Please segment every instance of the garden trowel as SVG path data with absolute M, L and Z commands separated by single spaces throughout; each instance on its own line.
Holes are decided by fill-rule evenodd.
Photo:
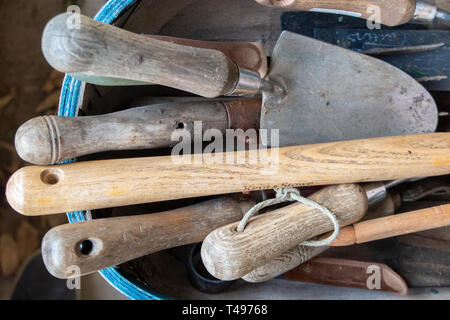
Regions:
M 68 29 L 66 25 L 68 14 L 63 14 L 50 21 L 44 32 L 42 44 L 44 54 L 48 62 L 57 70 L 68 73 L 81 73 L 91 76 L 118 78 L 164 85 L 210 98 L 226 95 L 237 96 L 253 96 L 263 93 L 261 129 L 279 129 L 279 140 L 263 139 L 264 144 L 270 146 L 286 146 L 386 136 L 433 132 L 437 128 L 438 112 L 432 97 L 418 82 L 400 70 L 376 59 L 290 32 L 282 32 L 274 50 L 268 75 L 263 80 L 258 73 L 240 68 L 223 53 L 215 50 L 196 48 L 149 38 L 81 16 L 79 28 Z

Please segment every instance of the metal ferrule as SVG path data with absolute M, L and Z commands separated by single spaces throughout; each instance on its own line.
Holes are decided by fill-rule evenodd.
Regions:
M 387 192 L 387 190 L 385 184 L 381 182 L 375 182 L 373 183 L 369 183 L 363 184 L 363 187 L 366 192 L 369 206 L 372 206 L 382 201 L 386 198 Z
M 413 16 L 413 20 L 418 21 L 428 22 L 432 22 L 436 17 L 437 12 L 438 10 L 436 6 L 422 0 L 418 0 L 416 4 L 416 8 Z
M 239 68 L 239 79 L 237 84 L 235 88 L 231 93 L 227 94 L 227 96 L 253 96 L 257 95 L 260 91 L 261 85 L 262 80 L 259 73 L 253 72 L 245 69 Z

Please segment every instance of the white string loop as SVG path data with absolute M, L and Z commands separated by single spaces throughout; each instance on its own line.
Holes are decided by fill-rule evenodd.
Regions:
M 250 219 L 258 214 L 260 210 L 270 206 L 286 202 L 295 201 L 299 202 L 306 205 L 314 208 L 322 212 L 329 217 L 332 222 L 334 226 L 334 230 L 333 234 L 329 237 L 325 239 L 316 241 L 305 241 L 300 245 L 315 247 L 327 246 L 336 239 L 339 234 L 340 226 L 339 222 L 334 214 L 330 212 L 327 208 L 311 200 L 302 197 L 300 193 L 297 189 L 293 188 L 283 188 L 281 189 L 275 189 L 276 193 L 276 197 L 272 199 L 267 200 L 257 204 L 246 213 L 239 225 L 237 229 L 238 232 L 243 232 L 248 223 Z

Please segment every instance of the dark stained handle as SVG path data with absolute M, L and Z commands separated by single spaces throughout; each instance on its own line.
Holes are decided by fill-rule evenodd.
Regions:
M 22 125 L 16 134 L 16 150 L 23 160 L 38 165 L 50 165 L 74 158 L 89 154 L 106 151 L 166 148 L 175 145 L 179 141 L 172 141 L 172 134 L 178 130 L 186 130 L 193 134 L 195 121 L 201 121 L 203 130 L 214 128 L 224 133 L 228 126 L 228 117 L 226 109 L 222 102 L 205 102 L 170 103 L 140 107 L 106 115 L 70 118 L 65 117 L 49 116 L 35 118 Z
M 81 14 L 79 27 L 69 28 L 67 24 L 70 18 L 70 14 L 61 14 L 50 21 L 44 30 L 42 42 L 42 49 L 45 57 L 52 67 L 62 72 L 69 73 L 82 73 L 88 76 L 118 78 L 142 82 L 148 82 L 162 85 L 182 90 L 210 98 L 226 95 L 233 91 L 239 79 L 239 70 L 236 64 L 220 51 L 190 47 L 154 39 L 127 31 L 120 28 L 95 21 Z
M 49 231 L 43 240 L 42 247 L 43 258 L 48 271 L 57 278 L 67 279 L 73 275 L 73 266 L 79 267 L 82 275 L 88 274 L 111 266 L 116 265 L 159 251 L 202 241 L 212 230 L 242 218 L 244 212 L 252 206 L 251 202 L 240 202 L 230 198 L 219 198 L 192 206 L 160 213 L 135 216 L 101 219 L 78 223 L 59 226 Z
M 327 258 L 319 257 L 312 260 L 298 267 L 283 275 L 282 279 L 293 281 L 305 282 L 344 287 L 357 288 L 368 290 L 377 290 L 389 292 L 404 296 L 408 291 L 408 287 L 403 278 L 388 266 L 380 263 L 366 262 L 342 259 Z

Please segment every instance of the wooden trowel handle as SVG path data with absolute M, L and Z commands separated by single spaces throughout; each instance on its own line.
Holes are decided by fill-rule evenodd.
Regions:
M 333 229 L 333 224 L 329 217 L 319 210 L 303 204 L 298 203 L 252 218 L 243 232 L 237 232 L 238 222 L 218 229 L 209 234 L 204 241 L 201 253 L 203 262 L 208 271 L 215 277 L 222 280 L 234 280 L 240 278 L 302 242 Z M 365 191 L 359 184 L 348 184 L 326 187 L 308 198 L 321 204 L 330 210 L 336 217 L 342 226 L 348 225 L 361 219 L 367 211 L 368 201 Z
M 265 77 L 268 71 L 268 63 L 267 54 L 262 44 L 257 42 L 226 42 L 208 41 L 194 40 L 182 38 L 157 35 L 146 35 L 146 37 L 192 47 L 217 50 L 222 52 L 240 67 L 244 69 L 259 73 L 262 79 Z
M 15 146 L 18 153 L 23 160 L 38 165 L 50 165 L 89 154 L 106 151 L 167 148 L 179 143 L 178 139 L 172 141 L 172 134 L 179 132 L 189 132 L 193 137 L 195 122 L 201 122 L 202 133 L 211 128 L 217 129 L 224 134 L 226 130 L 237 124 L 246 127 L 254 127 L 259 121 L 261 103 L 260 99 L 237 99 L 225 101 L 207 101 L 160 104 L 131 109 L 106 115 L 72 118 L 52 116 L 37 117 L 29 121 L 20 127 L 16 134 Z M 230 119 L 243 119 L 246 123 L 229 123 Z
M 124 30 L 117 27 L 94 21 L 86 16 L 80 15 L 80 25 L 70 29 L 67 22 L 72 18 L 70 14 L 61 14 L 50 21 L 44 30 L 42 42 L 43 53 L 48 62 L 56 69 L 65 73 L 82 73 L 92 76 L 119 78 L 162 85 L 186 91 L 206 97 L 211 98 L 228 94 L 233 91 L 239 79 L 239 70 L 236 64 L 220 51 L 190 47 L 159 40 L 153 39 Z
M 400 25 L 412 20 L 416 6 L 416 0 L 255 0 L 260 4 L 273 7 L 294 10 L 314 11 L 341 14 L 364 18 L 365 19 L 371 18 L 375 14 L 373 7 L 379 8 L 379 13 L 381 17 L 381 21 L 376 21 L 385 25 L 392 26 Z
M 333 246 L 345 246 L 363 243 L 403 235 L 411 233 L 433 229 L 443 227 L 450 225 L 450 204 L 435 207 L 423 209 L 406 213 L 360 222 L 342 229 L 340 234 L 336 240 L 329 245 Z
M 96 209 L 187 198 L 275 188 L 393 180 L 450 174 L 450 133 L 425 134 L 367 139 L 290 147 L 278 149 L 258 150 L 213 154 L 122 159 L 83 162 L 58 166 L 39 167 L 33 166 L 22 168 L 11 177 L 7 185 L 6 193 L 9 204 L 18 212 L 32 216 L 91 209 Z
M 42 248 L 43 259 L 48 270 L 55 277 L 65 279 L 73 276 L 73 266 L 79 267 L 82 276 L 111 266 L 116 265 L 159 251 L 189 244 L 200 242 L 213 230 L 227 224 L 241 219 L 243 215 L 253 204 L 249 202 L 242 202 L 229 198 L 219 198 L 188 207 L 165 212 L 135 216 L 101 219 L 59 226 L 49 231 L 43 239 Z

